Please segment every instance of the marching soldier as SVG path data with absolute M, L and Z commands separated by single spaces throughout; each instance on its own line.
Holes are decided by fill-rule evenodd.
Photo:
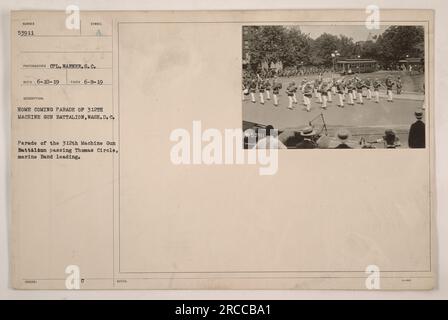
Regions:
M 331 87 L 331 93 L 333 94 L 337 94 L 337 80 L 336 80 L 332 78 Z
M 378 78 L 375 78 L 374 82 L 373 83 L 374 92 L 375 102 L 378 103 L 379 103 L 379 90 L 382 85 Z
M 298 102 L 296 95 L 298 88 L 296 84 L 295 83 L 296 82 L 293 82 L 294 84 L 292 89 L 293 91 L 293 100 L 294 104 L 297 104 Z
M 255 79 L 252 79 L 249 86 L 249 91 L 251 96 L 251 100 L 253 104 L 254 103 L 256 102 L 255 98 L 255 94 L 257 89 L 257 83 Z
M 293 109 L 293 105 L 294 99 L 293 100 L 294 93 L 295 83 L 293 80 L 288 86 L 286 89 L 286 91 L 289 101 L 288 109 L 292 110 Z
M 352 79 L 350 79 L 347 84 L 348 94 L 348 104 L 350 105 L 354 105 L 354 96 L 353 98 L 354 83 Z
M 343 101 L 346 101 L 346 96 L 347 96 L 349 91 L 347 86 L 349 81 L 347 80 L 349 79 L 342 78 L 342 84 L 344 89 L 342 97 L 343 97 Z
M 317 79 L 316 79 L 314 83 L 314 87 L 316 102 L 322 103 L 322 98 L 320 90 L 321 84 L 321 80 Z
M 264 101 L 265 84 L 265 81 L 261 79 L 260 79 L 258 83 L 258 88 L 260 100 L 260 102 L 263 106 L 265 102 Z
M 358 96 L 358 104 L 364 104 L 363 99 L 363 94 L 362 96 L 363 89 L 365 86 L 364 82 L 360 79 L 358 79 L 356 83 L 356 89 Z
M 338 94 L 339 102 L 338 107 L 344 107 L 343 96 L 345 89 L 345 88 L 344 84 L 342 80 L 338 80 L 336 84 L 337 94 Z
M 402 81 L 400 77 L 401 76 L 398 76 L 396 85 L 397 95 L 400 95 L 402 91 Z
M 322 104 L 321 108 L 325 109 L 327 108 L 328 94 L 329 88 L 329 84 L 327 81 L 323 81 L 321 85 L 320 91 L 322 98 Z
M 370 78 L 368 78 L 365 80 L 365 84 L 367 91 L 367 99 L 370 100 L 372 99 L 372 93 L 371 88 L 372 90 L 372 82 Z
M 272 84 L 273 93 L 274 105 L 275 106 L 277 107 L 278 105 L 278 98 L 279 92 L 282 87 L 282 84 L 278 81 L 276 77 L 275 77 Z
M 302 79 L 302 80 L 300 84 L 300 89 L 302 93 L 303 97 L 303 105 L 306 106 L 306 101 L 304 93 L 304 89 L 307 83 L 308 83 L 307 78 L 306 78 Z
M 308 83 L 308 81 L 306 77 L 304 78 L 303 78 L 300 85 L 301 85 L 301 89 L 302 88 Z
M 271 99 L 271 93 L 270 95 L 271 89 L 271 82 L 268 80 L 270 79 L 266 79 L 264 84 L 266 93 L 266 99 L 269 100 Z
M 318 100 L 317 95 L 317 86 L 318 88 L 317 80 L 314 80 L 313 83 L 313 93 L 317 103 Z
M 245 101 L 246 96 L 250 93 L 249 92 L 245 78 L 242 83 L 242 101 Z
M 328 103 L 332 103 L 333 101 L 333 96 L 332 92 L 333 88 L 333 79 L 328 79 L 327 82 L 327 91 Z
M 392 91 L 394 83 L 391 77 L 392 76 L 388 76 L 386 80 L 386 84 L 387 96 L 388 96 L 387 101 L 389 102 L 393 102 L 393 93 Z
M 352 94 L 353 100 L 357 100 L 357 89 L 356 85 L 357 81 L 357 77 L 354 77 L 352 80 L 352 87 L 351 85 L 352 89 Z
M 310 112 L 311 110 L 311 101 L 313 89 L 313 86 L 311 82 L 307 82 L 304 86 L 303 89 L 303 93 L 304 103 L 306 107 L 307 112 Z

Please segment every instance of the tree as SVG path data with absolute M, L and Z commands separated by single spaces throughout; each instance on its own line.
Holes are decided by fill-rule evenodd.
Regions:
M 310 64 L 310 59 L 311 39 L 309 36 L 302 33 L 299 28 L 295 27 L 291 27 L 285 30 L 285 38 L 286 44 L 284 49 L 280 55 L 280 59 L 281 59 L 285 67 L 294 66 L 299 66 L 303 64 Z
M 390 26 L 379 36 L 376 44 L 377 46 L 377 54 L 380 61 L 386 64 L 396 63 L 399 60 L 404 58 L 408 55 L 414 57 L 423 57 L 424 53 L 423 47 L 424 39 L 424 30 L 422 26 Z
M 344 35 L 336 36 L 328 33 L 324 33 L 314 40 L 307 34 L 302 33 L 299 26 L 244 26 L 243 31 L 243 53 L 249 53 L 250 59 L 249 69 L 253 72 L 259 72 L 262 64 L 265 63 L 269 66 L 273 63 L 281 61 L 284 67 L 295 67 L 308 64 L 331 66 L 333 62 L 332 54 L 337 50 L 342 58 L 353 58 L 359 56 L 374 59 L 385 65 L 393 64 L 407 56 L 424 58 L 424 29 L 420 26 L 390 26 L 381 35 L 372 37 L 372 40 L 355 43 L 353 39 Z
M 312 40 L 309 36 L 302 33 L 298 27 L 270 26 L 246 26 L 243 32 L 245 45 L 247 40 L 247 50 L 250 54 L 250 66 L 253 72 L 257 72 L 263 62 L 269 64 L 281 61 L 284 67 L 297 66 L 308 63 L 310 54 L 310 44 Z
M 341 34 L 340 36 L 339 34 L 339 39 L 338 50 L 341 56 L 350 58 L 354 54 L 355 48 L 355 44 L 352 38 L 346 36 Z
M 284 29 L 282 26 L 252 26 L 248 27 L 245 27 L 245 40 L 248 41 L 248 50 L 250 53 L 250 63 L 252 71 L 256 72 L 263 62 L 269 63 L 279 61 L 283 46 L 286 44 Z
M 360 55 L 363 57 L 371 59 L 377 59 L 378 57 L 378 44 L 372 41 L 365 41 L 360 47 Z
M 323 64 L 329 67 L 333 62 L 331 55 L 335 50 L 338 50 L 339 44 L 339 40 L 337 36 L 326 33 L 324 33 L 315 39 L 312 46 L 312 51 L 313 59 L 314 64 Z

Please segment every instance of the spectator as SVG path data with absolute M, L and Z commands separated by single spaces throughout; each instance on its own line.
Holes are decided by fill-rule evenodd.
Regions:
M 339 145 L 334 148 L 336 149 L 353 149 L 347 143 L 347 141 L 350 135 L 350 133 L 349 131 L 345 129 L 340 129 L 337 134 L 337 138 L 339 139 L 340 143 Z
M 278 131 L 274 129 L 275 128 L 271 125 L 267 125 L 269 126 L 266 126 L 265 130 L 258 130 L 261 131 L 265 131 L 265 137 L 261 138 L 257 143 L 255 147 L 257 149 L 287 149 L 287 148 L 282 142 L 278 140 Z
M 383 142 L 386 149 L 387 148 L 394 149 L 401 146 L 401 144 L 399 138 L 392 129 L 387 129 L 386 131 L 385 129 L 385 134 L 382 139 L 380 139 L 376 142 Z
M 409 133 L 408 143 L 410 148 L 425 148 L 425 124 L 422 120 L 423 116 L 423 111 L 419 110 L 418 109 L 415 113 L 415 118 L 416 116 L 417 121 L 412 124 L 410 128 Z
M 314 141 L 316 134 L 315 130 L 310 126 L 308 126 L 303 129 L 300 134 L 303 139 L 301 142 L 296 145 L 296 148 L 301 149 L 313 149 L 317 148 L 317 144 Z

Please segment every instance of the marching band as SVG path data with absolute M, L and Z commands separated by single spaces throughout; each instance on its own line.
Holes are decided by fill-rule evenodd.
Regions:
M 386 89 L 387 102 L 393 102 L 393 88 L 396 87 L 397 94 L 401 94 L 402 84 L 400 77 L 395 80 L 391 76 L 387 76 L 384 83 L 377 78 L 372 81 L 370 78 L 362 79 L 357 76 L 349 77 L 345 76 L 338 78 L 324 78 L 320 74 L 317 79 L 313 80 L 302 79 L 298 87 L 295 81 L 292 81 L 286 86 L 285 91 L 288 101 L 287 108 L 292 111 L 298 103 L 297 95 L 299 91 L 302 96 L 302 103 L 306 111 L 311 111 L 311 101 L 314 95 L 315 102 L 321 104 L 320 108 L 326 109 L 329 103 L 333 103 L 333 96 L 337 95 L 337 106 L 343 108 L 345 102 L 349 105 L 354 105 L 356 101 L 359 105 L 364 105 L 364 98 L 379 103 L 380 99 L 379 92 L 381 88 Z M 273 105 L 279 107 L 279 97 L 282 84 L 276 76 L 262 78 L 258 73 L 255 77 L 250 78 L 246 76 L 243 81 L 243 101 L 245 101 L 250 94 L 251 103 L 257 103 L 256 94 L 258 93 L 258 100 L 263 106 L 266 101 L 270 101 L 272 91 Z

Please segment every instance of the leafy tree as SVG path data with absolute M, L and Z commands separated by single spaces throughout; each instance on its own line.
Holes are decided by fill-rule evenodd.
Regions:
M 281 59 L 285 67 L 294 66 L 299 66 L 303 64 L 310 64 L 310 56 L 311 42 L 312 40 L 309 36 L 302 33 L 299 28 L 295 27 L 290 27 L 285 32 L 285 40 L 287 44 L 284 49 L 280 56 Z
M 337 36 L 326 33 L 321 34 L 313 43 L 312 49 L 312 53 L 314 57 L 314 63 L 319 64 L 323 64 L 329 66 L 333 63 L 333 59 L 331 55 L 334 52 L 339 49 L 339 40 Z
M 379 36 L 376 43 L 377 47 L 377 56 L 382 62 L 387 64 L 394 63 L 401 59 L 405 58 L 408 55 L 412 57 L 423 57 L 424 53 L 422 46 L 424 42 L 424 29 L 420 26 L 391 26 L 384 31 L 382 35 Z
M 388 65 L 395 63 L 408 55 L 414 57 L 424 57 L 424 31 L 422 26 L 392 26 L 388 28 L 379 36 L 374 36 L 372 41 L 356 42 L 351 38 L 344 35 L 336 36 L 328 33 L 324 33 L 314 40 L 307 34 L 302 33 L 299 26 L 245 26 L 243 30 L 244 50 L 250 53 L 250 69 L 254 72 L 259 72 L 263 63 L 271 64 L 281 61 L 284 67 L 291 67 L 305 65 L 320 65 L 331 66 L 333 62 L 332 54 L 336 49 L 340 54 L 340 58 L 353 58 L 359 55 L 364 58 L 376 59 L 381 63 Z
M 372 59 L 377 59 L 378 57 L 378 44 L 372 41 L 365 41 L 360 47 L 360 53 L 361 57 Z
M 344 35 L 339 35 L 338 52 L 340 53 L 341 57 L 344 57 L 349 58 L 353 56 L 355 49 L 355 44 L 352 38 L 348 37 Z

